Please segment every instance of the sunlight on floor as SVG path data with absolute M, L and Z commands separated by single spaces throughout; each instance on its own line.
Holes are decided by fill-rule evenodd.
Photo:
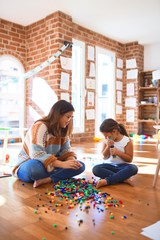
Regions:
M 4 197 L 0 196 L 0 206 L 4 205 L 6 201 L 6 199 Z

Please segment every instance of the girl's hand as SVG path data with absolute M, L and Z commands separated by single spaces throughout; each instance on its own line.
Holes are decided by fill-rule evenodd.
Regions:
M 108 147 L 114 146 L 114 141 L 112 139 L 108 139 Z
M 117 154 L 117 149 L 113 147 L 114 148 L 110 148 L 110 153 L 112 156 L 116 156 Z

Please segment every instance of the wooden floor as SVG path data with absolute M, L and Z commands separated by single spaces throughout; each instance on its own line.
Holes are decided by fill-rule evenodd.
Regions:
M 57 207 L 56 211 L 52 210 L 56 208 L 54 203 L 61 201 L 58 199 L 51 204 L 51 197 L 46 192 L 53 191 L 52 184 L 50 184 L 34 189 L 31 184 L 23 183 L 13 177 L 0 178 L 0 240 L 76 240 L 85 240 L 89 239 L 96 240 L 112 239 L 143 240 L 148 239 L 140 234 L 142 229 L 160 220 L 160 178 L 158 179 L 156 188 L 152 187 L 153 178 L 156 166 L 157 160 L 156 143 L 151 143 L 141 144 L 135 143 L 134 163 L 138 165 L 139 169 L 139 173 L 134 178 L 135 187 L 132 187 L 126 184 L 120 184 L 113 186 L 100 188 L 102 192 L 108 192 L 112 198 L 120 204 L 105 208 L 103 202 L 99 207 L 99 209 L 91 204 L 88 212 L 84 211 L 85 207 L 85 202 L 81 206 L 77 205 L 72 209 L 67 209 L 65 202 L 62 207 Z M 73 144 L 73 150 L 77 152 L 79 157 L 86 162 L 86 172 L 78 176 L 92 181 L 93 177 L 91 170 L 94 164 L 98 162 L 100 158 L 100 143 L 81 143 L 77 145 Z M 79 219 L 83 220 L 83 223 L 79 224 Z M 109 217 L 114 215 L 114 218 Z

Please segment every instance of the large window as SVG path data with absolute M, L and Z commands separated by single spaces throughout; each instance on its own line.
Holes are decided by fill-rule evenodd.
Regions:
M 100 124 L 107 118 L 115 118 L 115 54 L 102 48 L 96 47 L 96 99 L 96 109 L 95 130 L 95 136 L 101 136 L 99 129 Z
M 74 133 L 79 133 L 84 132 L 84 98 L 85 100 L 84 93 L 84 79 L 85 73 L 84 75 L 85 63 L 85 44 L 82 42 L 74 39 L 73 41 L 72 54 L 72 103 L 75 109 L 74 120 Z
M 21 77 L 24 72 L 23 66 L 21 64 L 17 59 L 9 55 L 5 55 L 0 57 L 0 126 L 1 128 L 6 127 L 16 128 L 17 127 L 24 127 L 24 81 Z M 10 132 L 10 135 L 13 137 L 19 133 L 14 132 Z

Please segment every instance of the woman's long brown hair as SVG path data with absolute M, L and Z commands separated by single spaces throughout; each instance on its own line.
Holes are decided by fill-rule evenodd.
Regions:
M 54 104 L 50 110 L 49 114 L 41 119 L 37 120 L 36 122 L 40 121 L 42 122 L 46 125 L 48 129 L 48 133 L 50 133 L 54 135 L 54 136 L 63 137 L 67 136 L 71 136 L 73 128 L 73 120 L 71 119 L 67 127 L 65 128 L 61 128 L 59 124 L 59 121 L 62 116 L 66 113 L 69 112 L 74 111 L 74 108 L 72 104 L 64 100 L 59 100 Z

